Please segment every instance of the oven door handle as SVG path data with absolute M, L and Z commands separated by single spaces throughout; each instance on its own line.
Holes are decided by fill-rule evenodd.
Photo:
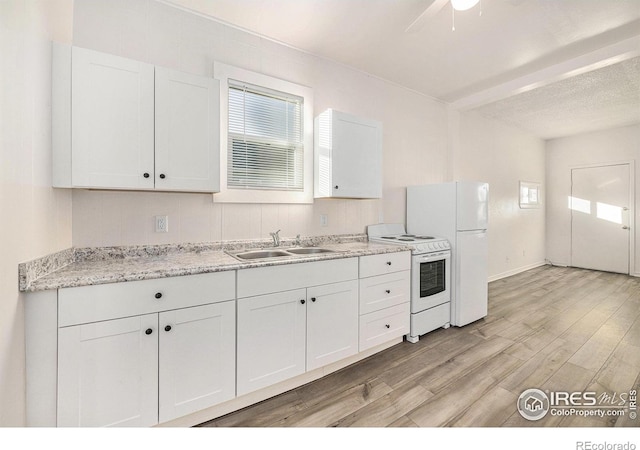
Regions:
M 439 252 L 441 253 L 431 254 L 427 255 L 418 257 L 417 260 L 419 262 L 429 262 L 441 260 L 450 258 L 450 252 Z

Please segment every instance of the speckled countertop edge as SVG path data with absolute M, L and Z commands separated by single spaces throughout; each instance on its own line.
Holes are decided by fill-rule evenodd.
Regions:
M 367 235 L 339 235 L 304 238 L 299 241 L 287 239 L 282 239 L 281 248 L 285 249 L 299 245 L 306 246 L 323 246 L 336 252 L 292 257 L 281 259 L 268 259 L 249 261 L 241 261 L 226 253 L 230 251 L 271 247 L 272 243 L 268 240 L 227 241 L 218 243 L 179 244 L 119 247 L 77 248 L 68 249 L 42 258 L 19 265 L 20 291 L 30 292 L 45 290 L 188 275 L 325 260 L 406 251 L 409 247 L 367 242 Z

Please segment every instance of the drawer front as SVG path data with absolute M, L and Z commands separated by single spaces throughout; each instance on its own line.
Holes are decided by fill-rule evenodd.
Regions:
M 375 255 L 365 256 L 360 257 L 360 265 L 359 274 L 360 278 L 381 275 L 401 271 L 410 270 L 411 266 L 411 254 L 408 250 L 407 252 L 391 253 Z
M 409 333 L 410 321 L 410 316 L 409 303 L 405 303 L 374 312 L 360 316 L 360 326 L 359 351 L 363 351 L 367 349 L 384 343 L 390 340 L 404 335 Z
M 410 301 L 410 271 L 403 271 L 385 275 L 360 279 L 360 314 L 365 314 L 382 309 Z
M 358 258 L 352 258 L 338 259 L 303 263 L 299 263 L 238 270 L 238 298 L 242 298 L 321 285 L 358 279 Z
M 118 283 L 60 289 L 58 293 L 59 309 L 59 327 L 152 313 L 180 308 L 220 302 L 235 299 L 235 271 L 221 272 Z

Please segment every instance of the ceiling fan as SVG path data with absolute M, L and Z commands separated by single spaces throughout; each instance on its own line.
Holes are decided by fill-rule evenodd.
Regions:
M 405 30 L 406 33 L 410 33 L 419 31 L 429 19 L 436 15 L 448 3 L 450 3 L 454 11 L 465 11 L 475 6 L 481 0 L 434 0 Z M 452 29 L 455 30 L 455 25 Z

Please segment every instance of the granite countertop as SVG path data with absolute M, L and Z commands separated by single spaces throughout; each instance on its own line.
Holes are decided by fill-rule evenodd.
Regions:
M 28 292 L 71 287 L 150 279 L 260 267 L 353 257 L 359 256 L 407 251 L 408 247 L 366 241 L 366 235 L 344 235 L 308 238 L 302 242 L 302 246 L 322 246 L 335 252 L 290 257 L 261 259 L 241 261 L 227 253 L 245 249 L 246 251 L 272 247 L 269 241 L 238 241 L 213 244 L 191 244 L 156 246 L 113 247 L 70 249 L 19 265 L 19 290 Z M 294 242 L 283 240 L 279 249 L 285 249 L 297 246 Z

